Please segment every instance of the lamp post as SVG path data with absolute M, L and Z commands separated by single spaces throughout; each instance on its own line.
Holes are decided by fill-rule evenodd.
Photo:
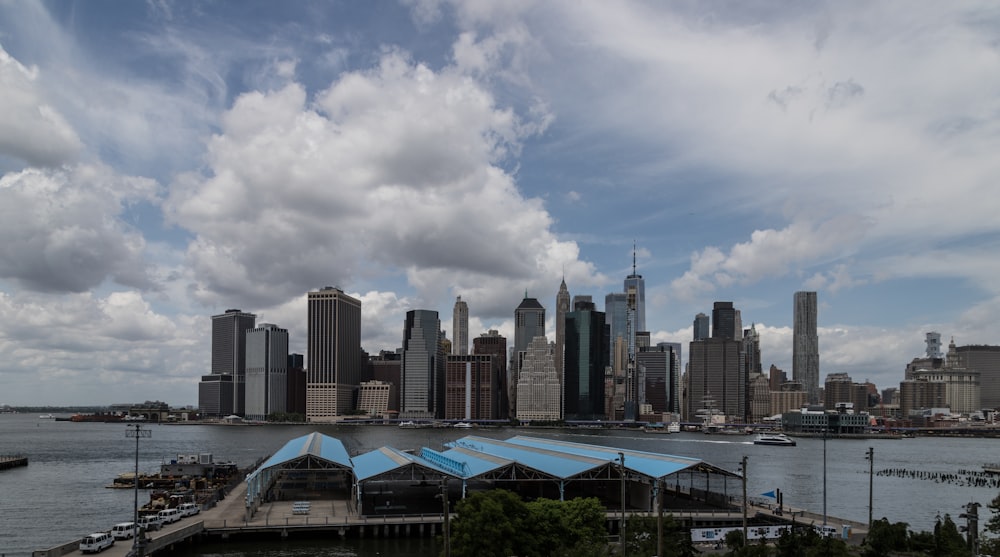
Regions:
M 626 553 L 626 540 L 625 542 L 626 529 L 625 522 L 626 490 L 624 456 L 623 452 L 618 452 L 621 481 L 621 510 L 620 533 L 620 541 L 622 557 L 625 557 Z
M 143 429 L 139 423 L 127 425 L 126 438 L 134 437 L 136 441 L 135 450 L 135 467 L 133 480 L 134 488 L 134 506 L 133 535 L 133 543 L 131 555 L 139 555 L 139 542 L 140 536 L 138 531 L 138 492 L 139 474 L 138 470 L 139 438 L 151 438 L 151 431 L 147 429 Z
M 823 515 L 824 537 L 826 532 L 825 527 L 827 525 L 827 439 L 829 427 L 830 416 L 827 413 L 824 417 L 825 421 L 823 433 Z
M 866 460 L 868 460 L 870 465 L 869 476 L 869 499 L 868 528 L 870 532 L 873 524 L 873 479 L 874 457 L 874 451 L 873 447 L 869 447 L 866 456 Z
M 447 483 L 447 478 L 443 478 L 441 486 L 441 496 L 443 503 L 443 526 L 444 548 L 444 557 L 450 557 L 450 526 L 449 522 L 450 514 Z

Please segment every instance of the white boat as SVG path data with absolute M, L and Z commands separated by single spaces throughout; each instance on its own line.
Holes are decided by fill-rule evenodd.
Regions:
M 669 433 L 678 433 L 681 431 L 681 427 L 679 422 L 669 422 L 671 423 L 667 424 L 666 428 Z
M 794 440 L 783 434 L 766 433 L 764 434 L 757 435 L 753 442 L 756 445 L 794 446 L 797 444 Z
M 988 474 L 1000 474 L 1000 463 L 987 463 L 983 465 L 983 471 Z
M 470 423 L 466 422 L 457 422 L 459 423 L 455 423 L 453 427 L 457 428 L 468 429 L 473 427 L 474 426 Z
M 39 416 L 39 419 L 53 419 L 56 417 L 52 414 L 43 414 Z

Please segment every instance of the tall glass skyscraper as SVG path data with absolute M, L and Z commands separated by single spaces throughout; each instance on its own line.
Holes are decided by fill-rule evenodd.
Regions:
M 223 314 L 212 316 L 212 375 L 227 375 L 232 377 L 232 413 L 242 416 L 245 414 L 246 346 L 246 333 L 255 327 L 256 315 L 244 312 L 239 309 L 228 309 Z
M 817 327 L 817 292 L 811 292 L 801 291 L 794 294 L 793 354 L 793 368 L 792 372 L 793 380 L 801 383 L 808 394 L 809 403 L 819 403 L 819 357 Z
M 269 414 L 286 412 L 287 393 L 288 341 L 288 331 L 271 324 L 262 324 L 246 333 L 246 417 L 257 420 L 266 420 Z
M 401 417 L 414 418 L 444 418 L 444 401 L 444 356 L 441 352 L 440 343 L 440 323 L 437 311 L 425 310 L 412 310 L 407 312 L 404 326 L 403 355 L 401 383 Z
M 605 337 L 605 314 L 591 309 L 578 309 L 566 314 L 566 343 L 565 372 L 563 384 L 565 403 L 564 419 L 580 420 L 607 419 L 605 415 L 605 368 L 608 364 L 607 341 Z
M 469 342 L 468 329 L 468 325 L 469 311 L 467 303 L 458 296 L 453 309 L 453 320 L 452 333 L 453 339 L 452 350 L 452 354 L 457 355 L 469 355 L 468 346 Z

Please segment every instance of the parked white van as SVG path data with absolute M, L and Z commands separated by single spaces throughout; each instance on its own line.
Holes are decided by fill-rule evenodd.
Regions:
M 139 527 L 144 529 L 145 532 L 159 530 L 162 525 L 162 521 L 158 515 L 152 514 L 154 515 L 147 515 L 140 517 L 138 523 Z
M 192 516 L 198 514 L 200 511 L 200 507 L 195 503 L 183 503 L 177 507 L 181 512 L 184 517 Z
M 123 540 L 130 539 L 138 534 L 138 526 L 132 522 L 118 523 L 112 528 L 111 533 L 112 537 L 117 540 Z
M 96 533 L 86 536 L 79 545 L 79 550 L 83 553 L 87 553 L 91 552 L 96 553 L 100 552 L 110 547 L 114 544 L 114 538 L 108 533 L 103 532 L 99 533 Z
M 172 509 L 168 509 L 162 510 L 157 513 L 163 524 L 170 524 L 179 521 L 184 517 L 182 513 L 179 509 L 176 508 Z

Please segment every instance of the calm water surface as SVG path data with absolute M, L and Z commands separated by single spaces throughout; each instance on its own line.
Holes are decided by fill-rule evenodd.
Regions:
M 133 491 L 105 489 L 115 476 L 134 469 L 135 440 L 126 438 L 124 424 L 73 423 L 39 419 L 37 415 L 0 414 L 0 454 L 24 453 L 29 457 L 30 466 L 0 472 L 0 553 L 10 556 L 30 555 L 32 551 L 58 545 L 132 518 Z M 823 440 L 799 438 L 797 448 L 754 446 L 749 437 L 709 436 L 698 433 L 651 435 L 626 431 L 524 429 L 486 429 L 470 433 L 495 438 L 528 435 L 695 457 L 734 471 L 744 455 L 748 457 L 748 494 L 755 496 L 780 487 L 786 504 L 822 513 L 824 487 Z M 139 469 L 144 472 L 157 472 L 161 463 L 180 454 L 212 453 L 217 461 L 234 461 L 244 467 L 280 448 L 288 440 L 315 431 L 341 439 L 352 455 L 388 445 L 400 449 L 426 447 L 441 449 L 443 443 L 470 434 L 469 430 L 439 429 L 402 430 L 388 426 L 273 426 L 149 425 L 153 437 L 140 440 Z M 875 449 L 875 470 L 898 468 L 934 473 L 955 473 L 963 469 L 979 470 L 984 462 L 1000 461 L 1000 439 L 915 438 L 899 440 L 830 440 L 826 442 L 827 515 L 865 522 L 868 516 L 869 465 L 864 456 L 870 446 Z M 937 514 L 958 517 L 966 503 L 976 500 L 984 505 L 998 494 L 997 489 L 969 487 L 907 478 L 876 476 L 874 516 L 909 523 L 914 530 L 930 530 Z M 247 557 L 350 556 L 397 555 L 419 557 L 438 555 L 433 539 L 417 540 L 380 540 L 204 545 L 191 556 Z M 140 501 L 149 496 L 141 491 Z

